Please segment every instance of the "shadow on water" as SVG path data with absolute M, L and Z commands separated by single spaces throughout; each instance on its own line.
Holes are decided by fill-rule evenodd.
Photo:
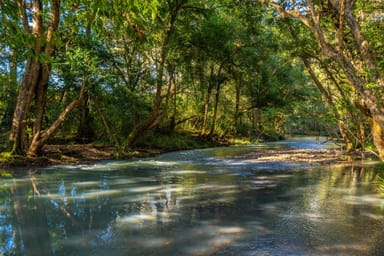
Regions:
M 226 161 L 226 157 L 263 149 L 252 147 L 238 147 L 231 149 L 187 151 L 167 154 L 153 158 L 128 161 L 107 162 L 92 166 L 62 167 L 45 168 L 19 178 L 0 178 L 0 254 L 5 255 L 380 255 L 383 249 L 384 199 L 376 193 L 373 183 L 377 175 L 383 172 L 383 165 L 371 164 L 342 167 L 330 166 L 296 170 L 268 170 Z

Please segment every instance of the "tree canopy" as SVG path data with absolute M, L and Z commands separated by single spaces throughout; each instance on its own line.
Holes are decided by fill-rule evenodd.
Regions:
M 383 7 L 378 0 L 369 2 L 345 0 L 301 1 L 201 0 L 101 1 L 77 0 L 62 1 L 58 0 L 1 0 L 0 5 L 0 80 L 1 84 L 0 99 L 1 141 L 6 142 L 1 150 L 10 150 L 14 154 L 33 156 L 40 155 L 45 144 L 61 141 L 96 142 L 113 145 L 118 155 L 124 154 L 134 147 L 155 141 L 162 135 L 185 133 L 211 140 L 246 138 L 253 140 L 282 138 L 293 133 L 342 136 L 349 150 L 370 148 L 383 158 L 384 152 L 383 52 Z

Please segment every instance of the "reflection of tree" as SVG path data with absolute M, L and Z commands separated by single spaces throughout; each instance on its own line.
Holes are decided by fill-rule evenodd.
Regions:
M 319 239 L 337 224 L 337 229 L 345 232 L 346 239 L 341 241 L 348 243 L 347 239 L 359 237 L 354 233 L 362 227 L 364 219 L 349 218 L 362 213 L 360 208 L 342 202 L 342 195 L 355 195 L 364 189 L 366 184 L 373 180 L 377 172 L 356 166 L 334 171 L 310 171 L 290 176 L 284 182 L 284 186 L 277 185 L 272 188 L 250 186 L 255 182 L 279 184 L 280 174 L 259 173 L 254 176 L 239 177 L 232 175 L 220 175 L 203 172 L 190 168 L 181 175 L 175 176 L 166 171 L 151 179 L 137 175 L 141 178 L 102 173 L 99 177 L 66 172 L 37 176 L 30 175 L 27 179 L 14 180 L 10 192 L 6 192 L 9 199 L 7 217 L 13 220 L 11 231 L 16 233 L 12 248 L 0 253 L 49 255 L 52 251 L 58 255 L 83 254 L 90 255 L 94 249 L 99 252 L 124 253 L 132 254 L 152 251 L 156 248 L 173 253 L 172 249 L 188 246 L 211 246 L 219 235 L 212 232 L 212 228 L 231 227 L 238 227 L 251 217 L 270 222 L 261 224 L 266 227 L 276 219 L 274 216 L 289 206 L 292 220 L 286 225 L 287 230 L 304 241 L 323 243 Z M 311 227 L 296 233 L 297 227 Z M 220 236 L 226 238 L 229 231 L 226 231 Z M 2 233 L 1 241 L 7 241 Z M 7 237 L 13 236 L 9 231 Z M 181 236 L 174 236 L 180 232 Z
M 73 185 L 69 186 L 63 181 L 69 178 L 64 178 L 62 182 L 56 188 L 54 185 L 53 189 L 57 189 L 59 193 L 57 194 L 48 189 L 47 194 L 50 199 L 47 208 L 49 212 L 51 231 L 55 235 L 54 246 L 55 250 L 58 255 L 63 255 L 75 252 L 80 254 L 81 248 L 88 250 L 92 245 L 105 243 L 100 237 L 102 233 L 107 231 L 110 222 L 116 214 L 111 203 L 111 196 L 97 196 L 93 198 L 87 198 L 87 192 L 94 189 L 88 188 L 83 189 Z M 97 191 L 108 191 L 109 188 L 107 180 L 102 180 Z M 84 251 L 85 255 L 90 251 Z
M 68 177 L 60 177 L 60 175 L 51 175 L 47 178 L 37 177 L 31 172 L 26 178 L 14 179 L 9 187 L 5 186 L 1 191 L 2 195 L 1 200 L 4 200 L 3 208 L 1 212 L 0 235 L 0 255 L 50 255 L 54 254 L 61 255 L 77 253 L 83 248 L 86 255 L 92 244 L 102 245 L 106 243 L 101 238 L 102 234 L 108 232 L 108 227 L 122 209 L 120 204 L 117 209 L 111 202 L 112 197 L 103 195 L 92 198 L 86 198 L 88 191 L 108 191 L 108 180 L 102 180 L 97 188 L 77 188 L 73 184 L 67 187 L 64 181 L 57 184 L 57 180 L 68 180 Z
M 46 212 L 39 194 L 36 181 L 32 174 L 29 178 L 22 181 L 14 181 L 10 190 L 13 203 L 14 221 L 13 231 L 15 235 L 15 241 L 14 246 L 16 254 L 27 255 L 51 255 L 52 253 Z

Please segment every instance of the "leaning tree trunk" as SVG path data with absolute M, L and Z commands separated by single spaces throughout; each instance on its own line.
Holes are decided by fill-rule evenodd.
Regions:
M 316 4 L 311 0 L 306 1 L 308 11 L 305 15 L 296 8 L 292 9 L 285 8 L 281 3 L 270 0 L 268 1 L 262 1 L 275 8 L 282 14 L 282 17 L 290 17 L 295 18 L 303 23 L 314 35 L 321 50 L 323 55 L 335 61 L 341 68 L 354 89 L 359 93 L 372 117 L 371 132 L 372 130 L 374 143 L 381 159 L 384 160 L 384 101 L 375 95 L 382 95 L 384 88 L 384 74 L 376 63 L 374 53 L 368 41 L 362 32 L 353 11 L 355 1 L 345 0 L 329 0 L 339 25 L 332 31 L 337 33 L 336 41 L 331 41 L 323 31 L 327 28 L 323 24 L 324 20 L 320 20 L 323 14 L 321 11 L 322 6 Z M 347 41 L 352 39 L 356 49 L 347 49 L 344 45 Z M 344 30 L 349 29 L 351 36 L 346 40 Z M 374 88 L 368 85 L 375 84 Z M 359 65 L 356 65 L 357 61 Z
M 169 9 L 169 19 L 166 28 L 164 32 L 164 37 L 162 41 L 158 67 L 157 73 L 156 92 L 154 103 L 150 116 L 145 120 L 141 122 L 134 126 L 132 130 L 127 137 L 126 141 L 123 146 L 121 151 L 125 151 L 134 144 L 139 137 L 146 131 L 152 129 L 158 125 L 163 120 L 167 113 L 167 110 L 172 88 L 172 81 L 168 84 L 168 88 L 166 98 L 163 104 L 163 95 L 162 93 L 164 81 L 164 75 L 165 67 L 169 51 L 170 43 L 171 38 L 174 32 L 175 27 L 175 23 L 180 12 L 184 6 L 185 2 L 180 0 L 176 5 Z
M 86 91 L 87 81 L 88 81 L 86 76 L 84 76 L 81 87 L 80 92 L 77 98 L 72 101 L 62 112 L 55 121 L 51 125 L 49 128 L 44 131 L 40 130 L 34 134 L 28 150 L 27 155 L 31 157 L 38 155 L 41 151 L 41 150 L 44 145 L 60 127 L 61 125 L 69 115 L 81 102 L 83 98 Z
M 348 135 L 348 133 L 344 123 L 340 114 L 336 107 L 331 95 L 330 94 L 325 88 L 313 70 L 308 58 L 304 53 L 301 57 L 308 73 L 315 84 L 325 99 L 326 102 L 330 108 L 332 112 L 334 117 L 336 118 L 339 130 L 340 133 L 346 145 L 346 152 L 350 152 L 354 149 L 354 145 L 352 140 Z

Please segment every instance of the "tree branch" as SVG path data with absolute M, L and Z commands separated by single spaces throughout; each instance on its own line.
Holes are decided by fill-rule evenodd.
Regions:
M 61 125 L 69 115 L 72 111 L 74 109 L 79 105 L 85 93 L 86 89 L 87 82 L 87 78 L 88 77 L 84 76 L 81 87 L 80 92 L 77 98 L 72 101 L 63 111 L 47 130 L 43 133 L 36 133 L 33 138 L 27 154 L 28 156 L 32 156 L 33 157 L 40 149 L 51 137 L 60 127 Z
M 25 0 L 18 0 L 17 2 L 20 14 L 20 16 L 22 19 L 23 24 L 24 28 L 27 32 L 31 32 L 31 29 L 28 23 L 27 15 L 26 10 L 26 5 Z
M 59 23 L 60 17 L 60 0 L 52 0 L 51 7 L 51 20 L 49 25 L 48 28 L 46 39 L 47 44 L 45 49 L 45 53 L 49 56 L 52 56 L 54 52 L 53 37 L 54 32 L 57 31 Z

